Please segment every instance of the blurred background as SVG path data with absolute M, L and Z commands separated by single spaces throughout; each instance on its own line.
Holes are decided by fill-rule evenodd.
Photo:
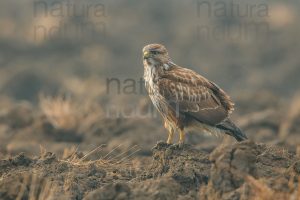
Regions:
M 152 106 L 145 91 L 142 80 L 143 70 L 141 50 L 148 43 L 160 43 L 166 46 L 174 62 L 181 66 L 192 69 L 218 84 L 229 94 L 236 103 L 236 111 L 233 115 L 234 120 L 242 127 L 250 138 L 258 142 L 276 143 L 295 151 L 299 142 L 299 106 L 300 62 L 299 55 L 300 47 L 299 0 L 274 1 L 260 0 L 244 1 L 220 0 L 152 1 L 130 0 L 122 1 L 96 0 L 12 0 L 0 2 L 0 126 L 0 154 L 15 154 L 23 151 L 29 154 L 39 153 L 40 146 L 61 155 L 69 148 L 77 148 L 83 151 L 88 151 L 102 144 L 106 144 L 107 151 L 117 148 L 123 151 L 138 146 L 140 155 L 150 155 L 151 147 L 159 140 L 165 140 L 167 136 L 159 116 Z M 188 140 L 198 147 L 210 151 L 223 140 L 231 140 L 226 137 L 222 139 L 193 133 Z

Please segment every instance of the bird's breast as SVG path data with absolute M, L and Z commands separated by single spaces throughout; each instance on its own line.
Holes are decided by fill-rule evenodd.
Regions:
M 149 95 L 150 98 L 155 107 L 160 111 L 162 111 L 163 107 L 162 102 L 163 98 L 160 94 L 159 92 L 159 88 L 157 82 L 159 78 L 159 75 L 156 67 L 151 65 L 145 65 L 144 72 L 145 86 Z
M 144 72 L 144 76 L 145 84 L 147 90 L 150 96 L 151 95 L 155 92 L 158 92 L 157 79 L 158 81 L 158 74 L 155 66 L 151 65 L 149 65 L 145 64 Z
M 145 65 L 144 72 L 145 85 L 148 92 L 150 98 L 155 108 L 157 109 L 164 119 L 170 126 L 175 127 L 176 121 L 174 116 L 174 112 L 172 112 L 168 103 L 164 97 L 160 92 L 160 87 L 159 89 L 158 81 L 161 76 L 160 77 L 161 72 L 159 71 L 157 67 L 153 66 Z M 167 66 L 162 66 L 165 67 L 169 67 Z

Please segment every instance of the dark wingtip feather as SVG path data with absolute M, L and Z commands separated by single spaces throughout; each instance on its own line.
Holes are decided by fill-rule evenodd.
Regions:
M 246 135 L 232 122 L 230 122 L 232 121 L 228 119 L 224 121 L 217 125 L 215 126 L 218 128 L 224 130 L 226 134 L 233 136 L 237 141 L 243 141 L 248 139 Z

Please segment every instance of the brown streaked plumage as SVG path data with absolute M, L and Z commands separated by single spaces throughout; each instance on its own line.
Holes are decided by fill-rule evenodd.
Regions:
M 184 140 L 185 132 L 192 129 L 215 134 L 220 134 L 225 133 L 234 137 L 239 141 L 247 139 L 246 135 L 242 133 L 240 129 L 231 122 L 228 115 L 234 110 L 234 105 L 229 96 L 220 88 L 214 83 L 204 77 L 189 69 L 180 67 L 172 62 L 165 47 L 159 44 L 150 44 L 143 48 L 144 77 L 146 88 L 153 103 L 163 117 L 165 126 L 169 132 L 167 143 L 171 143 L 175 131 L 179 131 L 180 135 L 179 143 L 183 144 Z

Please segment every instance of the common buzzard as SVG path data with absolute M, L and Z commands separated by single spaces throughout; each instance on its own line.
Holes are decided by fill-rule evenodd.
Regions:
M 180 135 L 179 144 L 183 144 L 185 139 L 185 131 L 193 130 L 215 134 L 227 134 L 233 136 L 237 141 L 241 141 L 247 139 L 246 135 L 229 119 L 229 114 L 234 110 L 234 105 L 229 96 L 224 91 L 211 81 L 189 69 L 181 67 L 172 62 L 165 47 L 159 44 L 149 44 L 143 48 L 143 55 L 144 73 L 145 85 L 149 95 L 153 103 L 164 119 L 164 126 L 169 132 L 167 143 L 172 143 L 172 139 L 175 131 L 178 131 Z

